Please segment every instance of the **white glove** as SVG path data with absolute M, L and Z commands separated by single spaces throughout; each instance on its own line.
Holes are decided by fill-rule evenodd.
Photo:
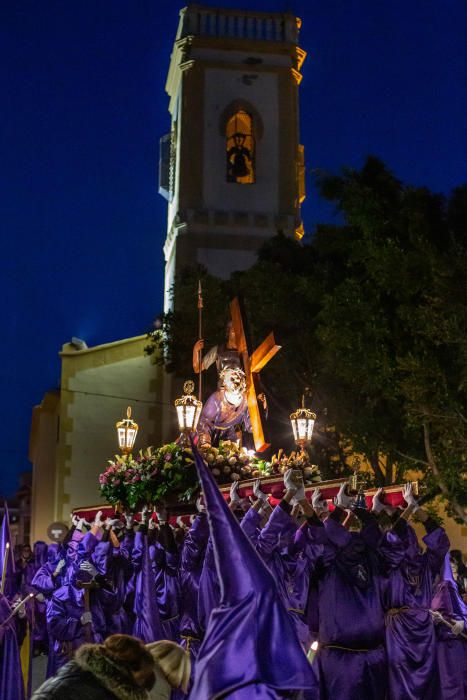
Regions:
M 92 623 L 92 615 L 90 611 L 82 614 L 80 619 L 81 623 L 83 626 L 87 624 Z
M 234 481 L 231 485 L 230 490 L 230 502 L 236 504 L 240 504 L 241 500 L 241 499 L 238 493 L 239 482 L 238 481 Z
M 94 565 L 89 561 L 84 560 L 86 561 L 81 562 L 79 569 L 90 574 L 93 579 L 96 576 L 98 572 Z
M 378 489 L 373 497 L 372 502 L 372 511 L 377 514 L 381 513 L 385 508 L 385 504 L 382 502 L 381 497 L 383 492 L 383 488 L 378 488 Z
M 141 522 L 142 524 L 146 524 L 148 520 L 148 507 L 149 506 L 145 505 L 142 510 L 141 513 Z
M 53 573 L 54 576 L 58 576 L 66 564 L 66 560 L 65 559 L 61 559 L 57 564 L 55 569 Z
M 186 527 L 182 516 L 177 516 L 176 521 L 177 526 L 180 528 L 185 529 L 185 527 Z
M 318 517 L 324 513 L 328 513 L 329 511 L 328 505 L 326 500 L 322 499 L 322 495 L 320 489 L 316 488 L 312 494 L 312 505 L 313 509 Z
M 196 507 L 199 513 L 205 512 L 205 505 L 204 505 L 202 496 L 201 497 L 200 495 L 196 501 Z
M 148 530 L 152 530 L 156 529 L 156 521 L 152 517 L 149 519 Z
M 168 518 L 167 511 L 164 507 L 160 507 L 158 511 L 157 509 L 156 512 L 157 519 L 159 523 L 163 523 L 167 522 Z
M 457 620 L 453 625 L 451 629 L 454 635 L 458 636 L 464 632 L 465 625 L 463 620 Z
M 267 494 L 261 490 L 261 481 L 260 479 L 256 479 L 253 486 L 253 493 L 256 498 L 257 499 L 261 500 L 263 504 L 266 502 L 268 502 L 269 494 Z
M 102 512 L 100 509 L 96 514 L 95 519 L 94 517 L 93 525 L 97 527 L 103 527 L 101 526 L 105 523 L 104 522 L 102 518 Z
M 82 532 L 83 532 L 85 525 L 86 521 L 85 518 L 79 518 L 76 526 L 76 530 Z
M 353 506 L 355 499 L 352 497 L 346 494 L 345 490 L 347 485 L 346 483 L 342 483 L 340 487 L 338 492 L 335 498 L 335 505 L 345 510 L 350 508 Z
M 45 598 L 43 594 L 41 593 L 37 593 L 35 596 L 36 600 L 41 603 L 45 601 Z
M 132 529 L 134 521 L 134 517 L 133 514 L 131 514 L 125 513 L 124 516 L 126 523 L 126 528 L 128 529 Z
M 414 513 L 419 509 L 418 503 L 413 493 L 413 489 L 412 484 L 409 482 L 404 485 L 403 491 L 403 498 L 407 504 L 407 506 L 412 507 Z
M 76 530 L 76 528 L 80 520 L 79 516 L 75 514 L 72 514 L 71 517 L 71 521 Z
M 112 519 L 108 517 L 108 518 L 105 519 L 104 526 L 106 530 L 110 530 L 112 525 Z
M 288 469 L 284 474 L 284 486 L 286 490 L 296 492 L 297 490 L 297 486 L 293 479 L 293 471 L 292 469 Z
M 17 616 L 21 619 L 23 619 L 26 615 L 26 608 L 25 604 L 23 604 L 18 607 L 18 609 Z

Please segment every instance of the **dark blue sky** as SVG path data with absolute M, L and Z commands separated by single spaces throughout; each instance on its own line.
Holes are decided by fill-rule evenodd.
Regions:
M 0 180 L 3 305 L 5 314 L 1 344 L 0 413 L 3 437 L 0 443 L 0 494 L 15 491 L 18 471 L 29 468 L 27 453 L 31 410 L 47 389 L 58 386 L 60 367 L 57 351 L 75 334 L 92 345 L 144 333 L 161 308 L 166 205 L 155 191 L 159 136 L 168 130 L 169 121 L 164 84 L 181 4 L 173 0 L 22 0 L 2 4 L 0 15 L 1 161 Z M 464 0 L 338 0 L 285 2 L 248 0 L 249 9 L 291 10 L 303 19 L 301 44 L 308 53 L 301 90 L 302 133 L 310 179 L 304 217 L 307 230 L 332 215 L 310 187 L 313 169 L 336 170 L 345 164 L 358 167 L 369 152 L 381 157 L 402 180 L 445 193 L 467 179 L 467 83 L 467 7 Z M 241 8 L 242 2 L 208 3 Z

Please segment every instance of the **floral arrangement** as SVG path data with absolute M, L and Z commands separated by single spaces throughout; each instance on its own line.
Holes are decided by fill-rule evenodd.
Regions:
M 136 458 L 131 455 L 119 456 L 109 461 L 109 465 L 99 478 L 100 490 L 101 494 L 111 505 L 134 511 L 140 509 L 144 504 L 153 505 L 160 503 L 166 503 L 168 496 L 176 496 L 178 501 L 190 501 L 198 487 L 198 482 L 192 453 L 190 449 L 176 443 L 169 443 L 157 449 L 150 447 L 140 452 Z
M 107 502 L 117 508 L 133 511 L 141 509 L 145 504 L 150 505 L 162 504 L 166 506 L 176 502 L 188 502 L 192 501 L 199 486 L 191 449 L 179 443 L 173 442 L 157 448 L 150 447 L 145 450 L 140 450 L 136 457 L 131 455 L 117 456 L 109 462 L 107 469 L 99 476 L 100 492 Z M 222 485 L 233 481 L 282 475 L 289 468 L 302 469 L 305 483 L 312 483 L 322 480 L 317 466 L 310 464 L 306 454 L 293 452 L 288 456 L 281 450 L 269 461 L 259 458 L 231 441 L 220 441 L 218 447 L 202 447 L 201 453 L 217 482 Z

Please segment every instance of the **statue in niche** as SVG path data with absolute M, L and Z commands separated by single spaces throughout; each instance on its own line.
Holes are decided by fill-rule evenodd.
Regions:
M 251 150 L 245 146 L 247 135 L 241 132 L 237 132 L 232 136 L 234 143 L 227 151 L 227 182 L 254 182 L 253 161 Z

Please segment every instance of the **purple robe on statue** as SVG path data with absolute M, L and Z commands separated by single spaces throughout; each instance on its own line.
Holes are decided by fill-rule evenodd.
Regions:
M 465 700 L 467 696 L 467 640 L 461 636 L 453 634 L 444 623 L 435 623 L 437 656 L 440 680 L 440 700 Z M 463 602 L 459 594 L 457 585 L 453 578 L 449 555 L 449 552 L 445 558 L 442 574 L 434 595 L 431 608 L 439 613 L 450 622 L 464 621 L 464 635 L 467 627 L 467 607 Z
M 197 659 L 194 682 L 189 697 L 194 700 L 207 700 L 211 698 L 273 700 L 286 696 L 292 691 L 317 690 L 317 682 L 313 671 L 301 647 L 290 619 L 279 597 L 273 576 L 263 563 L 226 504 L 212 476 L 193 445 L 193 452 L 207 507 L 210 535 L 213 541 L 215 562 L 221 590 L 220 606 L 212 611 L 206 634 Z
M 321 700 L 372 700 L 383 697 L 387 682 L 386 656 L 384 646 L 384 616 L 381 598 L 380 580 L 373 555 L 361 534 L 348 532 L 332 515 L 323 523 L 327 540 L 323 545 L 321 562 L 322 568 L 318 591 L 319 619 L 319 648 L 317 656 L 320 678 Z
M 16 634 L 15 621 L 13 617 L 5 626 L 0 627 L 0 698 L 7 700 L 10 698 L 16 700 L 24 700 L 25 695 L 18 644 Z M 11 607 L 6 597 L 0 594 L 0 625 L 8 618 L 12 611 Z
M 434 578 L 440 571 L 446 553 L 449 549 L 449 541 L 443 529 L 437 527 L 423 537 L 427 550 L 421 554 L 416 533 L 411 526 L 401 523 L 403 529 L 398 537 L 393 534 L 387 542 L 388 550 L 391 545 L 395 553 L 394 566 L 388 577 L 384 593 L 386 613 L 386 639 L 389 673 L 389 696 L 391 700 L 399 700 L 403 698 L 409 700 L 440 700 L 439 690 L 434 629 L 429 610 L 432 600 L 432 591 Z M 402 545 L 402 562 L 400 555 Z

